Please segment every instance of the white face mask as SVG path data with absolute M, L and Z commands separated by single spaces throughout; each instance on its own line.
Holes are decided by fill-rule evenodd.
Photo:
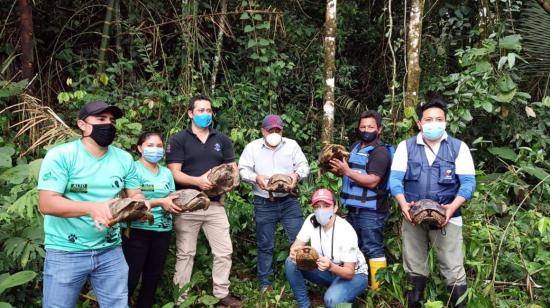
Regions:
M 282 140 L 282 135 L 281 135 L 277 133 L 270 133 L 272 134 L 268 134 L 265 138 L 265 142 L 266 140 L 267 144 L 273 147 L 277 147 L 280 143 Z

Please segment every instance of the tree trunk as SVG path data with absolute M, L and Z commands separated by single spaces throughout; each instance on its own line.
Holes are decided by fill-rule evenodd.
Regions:
M 115 1 L 113 0 L 109 0 L 107 7 L 107 9 L 103 27 L 102 36 L 99 53 L 97 74 L 100 74 L 104 72 L 105 65 L 106 61 L 106 53 L 110 37 L 110 33 L 111 23 L 113 12 Z
M 538 3 L 544 10 L 545 11 L 549 14 L 550 14 L 550 3 L 548 3 L 544 0 L 536 0 Z
M 32 8 L 28 0 L 19 0 L 20 15 L 21 43 L 21 52 L 22 74 L 22 79 L 26 79 L 30 82 L 34 76 L 33 63 L 33 27 L 32 12 Z
M 226 20 L 227 4 L 227 0 L 220 0 L 221 6 L 221 11 L 222 15 L 219 21 L 219 31 L 217 35 L 216 44 L 216 54 L 214 58 L 211 79 L 211 85 L 210 94 L 213 95 L 215 90 L 216 84 L 216 80 L 219 67 L 221 59 L 221 51 L 223 42 L 224 28 L 227 24 Z
M 337 0 L 327 0 L 326 11 L 325 33 L 324 40 L 324 62 L 325 66 L 324 83 L 324 104 L 323 108 L 324 112 L 323 116 L 321 140 L 323 144 L 332 142 L 334 127 L 334 105 L 335 97 L 334 93 L 335 85 L 335 73 L 336 69 L 335 64 L 336 38 L 337 23 L 336 22 L 336 16 Z
M 407 72 L 405 98 L 405 114 L 411 114 L 407 109 L 414 108 L 418 102 L 418 94 L 420 78 L 420 55 L 422 31 L 422 18 L 425 0 L 412 0 L 411 4 L 408 34 L 407 41 Z

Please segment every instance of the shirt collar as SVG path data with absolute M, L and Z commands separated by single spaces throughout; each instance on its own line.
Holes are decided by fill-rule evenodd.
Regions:
M 420 145 L 425 145 L 424 139 L 423 139 L 421 131 L 420 134 L 419 132 L 416 139 L 416 143 Z M 446 131 L 445 131 L 442 137 L 439 141 L 440 142 L 447 139 L 448 135 Z
M 192 130 L 191 126 L 188 126 L 186 129 L 187 133 L 191 135 L 196 136 L 196 135 Z M 209 132 L 209 136 L 215 135 L 217 131 L 211 127 L 208 127 Z

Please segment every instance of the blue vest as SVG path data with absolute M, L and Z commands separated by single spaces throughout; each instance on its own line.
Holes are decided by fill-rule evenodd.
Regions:
M 388 193 L 383 182 L 388 180 L 383 178 L 380 184 L 377 186 L 382 188 L 380 189 L 372 190 L 356 184 L 352 179 L 344 175 L 343 180 L 342 191 L 340 195 L 342 205 L 375 210 L 385 210 L 379 202 L 388 201 L 385 197 Z M 362 148 L 359 141 L 352 149 L 348 162 L 351 169 L 355 172 L 364 174 L 367 173 L 366 169 L 370 152 L 380 145 L 372 145 Z
M 417 201 L 421 199 L 430 199 L 436 201 L 441 204 L 448 204 L 453 201 L 458 191 L 460 185 L 458 177 L 455 171 L 455 162 L 461 143 L 458 139 L 448 136 L 446 140 L 441 141 L 440 148 L 432 165 L 430 166 L 427 159 L 425 151 L 425 145 L 417 144 L 417 137 L 415 136 L 408 139 L 406 142 L 408 156 L 407 169 L 404 178 L 404 189 L 407 202 Z M 461 211 L 459 207 L 452 217 L 457 217 L 461 215 Z

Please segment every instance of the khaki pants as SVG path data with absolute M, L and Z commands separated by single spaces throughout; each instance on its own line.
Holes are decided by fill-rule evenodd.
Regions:
M 464 259 L 462 248 L 463 244 L 462 227 L 450 223 L 445 226 L 445 230 L 430 230 L 426 225 L 413 225 L 404 219 L 401 228 L 402 233 L 403 253 L 403 263 L 405 272 L 410 275 L 429 277 L 428 262 L 428 244 L 430 243 L 436 253 L 440 272 L 447 286 L 460 285 L 466 285 L 466 275 L 463 263 Z
M 230 225 L 224 207 L 218 202 L 211 202 L 210 206 L 206 211 L 200 210 L 179 215 L 174 215 L 174 228 L 176 236 L 177 259 L 176 264 L 176 272 L 174 276 L 174 283 L 181 287 L 190 281 L 193 267 L 198 235 L 201 227 L 211 247 L 213 257 L 213 269 L 212 273 L 213 283 L 213 292 L 214 296 L 220 299 L 228 295 L 230 283 L 229 276 L 232 263 L 231 257 L 232 253 L 232 245 L 229 230 Z

